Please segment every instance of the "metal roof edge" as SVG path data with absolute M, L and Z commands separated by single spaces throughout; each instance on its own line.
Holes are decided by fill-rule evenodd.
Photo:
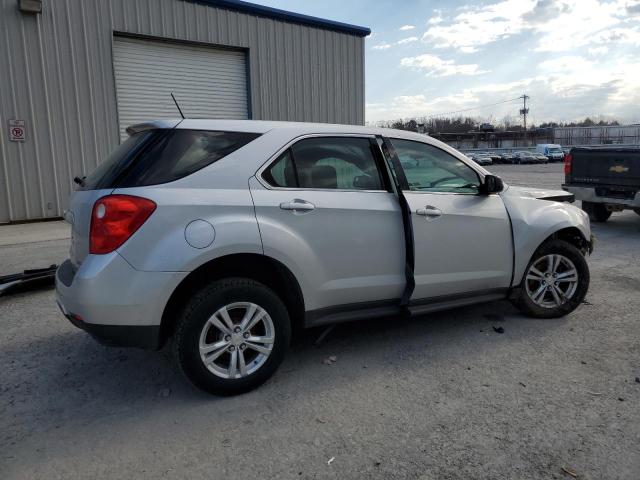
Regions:
M 327 29 L 350 34 L 362 37 L 365 37 L 371 34 L 370 28 L 329 20 L 270 7 L 239 0 L 183 0 L 185 1 L 234 10 L 259 16 Z

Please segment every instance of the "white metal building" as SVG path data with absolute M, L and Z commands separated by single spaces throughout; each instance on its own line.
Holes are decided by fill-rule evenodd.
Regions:
M 88 173 L 118 144 L 127 125 L 152 118 L 180 117 L 170 95 L 173 91 L 186 117 L 203 118 L 259 119 L 364 124 L 364 38 L 371 32 L 366 28 L 320 19 L 235 0 L 0 0 L 0 223 L 61 216 L 73 187 L 72 177 Z

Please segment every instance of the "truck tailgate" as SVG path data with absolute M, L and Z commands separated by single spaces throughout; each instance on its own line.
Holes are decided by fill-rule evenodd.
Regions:
M 609 185 L 625 187 L 638 187 L 640 183 L 640 149 L 620 149 L 608 148 L 604 149 L 588 148 L 575 148 L 571 150 L 572 160 L 571 173 L 566 176 L 566 183 L 592 184 Z

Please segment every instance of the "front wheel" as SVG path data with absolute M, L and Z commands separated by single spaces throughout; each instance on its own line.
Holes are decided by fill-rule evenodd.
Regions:
M 189 380 L 197 387 L 207 392 L 219 395 L 234 395 L 252 390 L 268 379 L 282 362 L 290 340 L 291 328 L 287 309 L 277 295 L 264 285 L 249 279 L 232 278 L 214 282 L 205 287 L 190 300 L 179 319 L 174 340 L 174 349 L 179 365 Z
M 523 312 L 533 317 L 542 318 L 555 318 L 569 314 L 583 302 L 588 290 L 590 279 L 589 269 L 586 261 L 579 249 L 567 242 L 560 240 L 551 240 L 543 244 L 534 254 L 525 271 L 518 296 L 513 303 Z

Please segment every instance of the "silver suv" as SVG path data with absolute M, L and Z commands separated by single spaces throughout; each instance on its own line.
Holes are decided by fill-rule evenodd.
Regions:
M 128 128 L 129 137 L 89 176 L 78 180 L 67 215 L 73 231 L 70 258 L 59 267 L 56 280 L 57 300 L 66 318 L 105 344 L 159 349 L 171 338 L 178 362 L 186 375 L 197 387 L 216 394 L 233 394 L 251 390 L 271 376 L 282 361 L 293 329 L 400 314 L 418 314 L 494 300 L 510 299 L 527 315 L 546 318 L 566 315 L 580 305 L 589 287 L 589 272 L 585 257 L 592 244 L 588 215 L 566 202 L 567 193 L 510 187 L 457 151 L 427 136 L 401 131 L 354 126 L 250 121 L 186 120 L 153 122 Z

